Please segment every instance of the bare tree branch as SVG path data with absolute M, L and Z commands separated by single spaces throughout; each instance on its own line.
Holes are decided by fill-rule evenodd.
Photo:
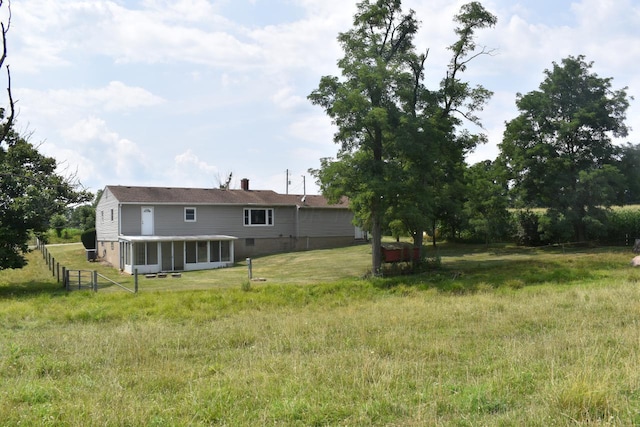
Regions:
M 4 141 L 12 128 L 15 117 L 15 103 L 12 95 L 11 86 L 11 77 L 9 65 L 6 66 L 7 74 L 7 88 L 9 104 L 9 114 L 0 128 L 0 142 Z M 2 51 L 0 54 L 0 68 L 3 66 L 7 57 L 7 34 L 10 28 L 11 22 L 11 12 L 10 1 L 7 2 L 8 15 L 7 22 L 1 22 L 0 26 L 2 41 Z M 4 2 L 0 0 L 0 9 Z

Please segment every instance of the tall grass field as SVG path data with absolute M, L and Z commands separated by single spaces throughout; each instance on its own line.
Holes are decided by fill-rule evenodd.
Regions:
M 136 296 L 114 286 L 92 291 L 66 292 L 49 273 L 38 251 L 31 254 L 27 269 L 0 271 L 0 425 L 55 426 L 271 426 L 627 426 L 640 425 L 640 271 L 628 265 L 633 255 L 629 248 L 533 249 L 444 245 L 430 255 L 441 259 L 441 267 L 422 275 L 367 278 L 371 247 L 364 246 L 263 257 L 253 261 L 254 282 L 248 280 L 246 264 L 227 269 L 183 273 L 181 278 L 141 278 Z M 133 280 L 108 267 L 86 261 L 81 245 L 50 246 L 50 251 L 70 268 L 98 268 L 115 279 Z

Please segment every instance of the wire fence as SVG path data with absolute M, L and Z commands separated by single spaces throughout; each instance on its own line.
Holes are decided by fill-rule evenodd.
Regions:
M 42 254 L 44 260 L 53 276 L 67 291 L 76 290 L 90 290 L 97 292 L 100 287 L 115 286 L 131 293 L 137 294 L 138 290 L 138 277 L 137 268 L 134 272 L 134 285 L 133 289 L 115 281 L 99 273 L 95 270 L 70 269 L 59 263 L 49 251 L 46 245 L 38 239 L 36 239 L 36 247 Z

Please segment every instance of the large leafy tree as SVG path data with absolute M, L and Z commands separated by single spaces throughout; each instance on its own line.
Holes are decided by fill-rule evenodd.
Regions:
M 478 2 L 472 2 L 462 6 L 459 13 L 454 16 L 456 40 L 448 49 L 452 52 L 452 56 L 438 89 L 432 90 L 427 88 L 424 81 L 424 71 L 427 54 L 417 55 L 411 63 L 412 79 L 399 88 L 402 102 L 402 117 L 395 150 L 398 154 L 403 173 L 399 181 L 403 187 L 398 193 L 402 195 L 393 207 L 392 217 L 400 219 L 413 237 L 415 247 L 422 248 L 423 231 L 430 230 L 435 239 L 435 227 L 438 222 L 446 222 L 453 225 L 459 220 L 463 202 L 463 180 L 466 154 L 486 138 L 481 134 L 473 134 L 465 130 L 460 131 L 462 123 L 466 121 L 482 126 L 477 115 L 492 94 L 481 85 L 473 86 L 461 78 L 469 63 L 478 56 L 491 53 L 487 48 L 478 49 L 475 40 L 477 30 L 494 26 L 498 19 Z
M 474 86 L 461 79 L 461 74 L 465 72 L 470 62 L 482 55 L 488 55 L 493 52 L 484 48 L 478 49 L 476 42 L 476 31 L 495 26 L 498 18 L 488 11 L 478 2 L 472 2 L 462 6 L 459 13 L 455 16 L 457 41 L 449 47 L 452 55 L 445 77 L 441 81 L 437 95 L 439 102 L 436 118 L 440 130 L 438 137 L 434 141 L 439 155 L 433 158 L 433 163 L 429 169 L 433 178 L 430 183 L 436 195 L 433 199 L 433 215 L 430 217 L 435 246 L 436 225 L 439 221 L 453 231 L 458 228 L 462 215 L 464 196 L 462 189 L 464 185 L 465 156 L 479 144 L 486 142 L 486 135 L 480 133 L 474 134 L 465 129 L 460 131 L 461 126 L 466 120 L 482 129 L 482 123 L 477 113 L 483 109 L 493 93 L 480 85 Z
M 41 155 L 35 146 L 14 132 L 10 132 L 0 144 L 0 269 L 23 267 L 26 263 L 24 255 L 28 250 L 28 243 L 31 233 L 40 234 L 46 232 L 50 226 L 50 220 L 63 213 L 68 205 L 90 200 L 91 194 L 85 191 L 79 191 L 77 182 L 58 173 L 55 159 Z
M 308 96 L 312 103 L 323 107 L 338 129 L 333 139 L 341 146 L 336 160 L 324 159 L 320 170 L 315 171 L 323 193 L 333 198 L 344 195 L 348 196 L 358 222 L 372 231 L 372 274 L 378 275 L 381 264 L 381 255 L 379 249 L 381 244 L 383 216 L 391 201 L 390 195 L 394 194 L 392 177 L 391 150 L 399 120 L 398 95 L 396 88 L 410 75 L 410 64 L 414 54 L 413 38 L 418 28 L 413 10 L 403 15 L 400 0 L 363 0 L 357 7 L 352 29 L 339 35 L 338 39 L 344 51 L 344 57 L 337 62 L 343 79 L 333 76 L 321 77 L 319 87 Z
M 524 95 L 518 94 L 516 104 L 520 112 L 519 116 L 507 123 L 503 141 L 500 146 L 502 160 L 510 171 L 516 200 L 526 207 L 539 206 L 549 208 L 550 217 L 562 218 L 571 225 L 575 239 L 579 241 L 586 239 L 589 228 L 598 228 L 602 217 L 602 210 L 613 203 L 618 195 L 616 189 L 623 181 L 614 161 L 616 150 L 612 142 L 613 136 L 625 136 L 628 131 L 625 121 L 629 100 L 625 89 L 612 90 L 612 78 L 602 78 L 591 71 L 593 64 L 586 62 L 583 56 L 564 58 L 560 64 L 554 63 L 552 69 L 544 71 L 546 77 L 537 90 Z
M 0 269 L 23 267 L 27 263 L 24 255 L 28 250 L 28 243 L 31 233 L 43 233 L 49 228 L 51 218 L 58 214 L 63 214 L 69 204 L 90 200 L 92 196 L 89 192 L 78 190 L 78 183 L 71 177 L 64 177 L 58 173 L 55 159 L 41 155 L 35 146 L 14 131 L 14 103 L 11 93 L 11 82 L 9 70 L 7 65 L 8 99 L 8 108 L 0 108 Z M 4 66 L 7 55 L 6 38 L 9 27 L 10 14 L 9 5 L 0 0 L 0 11 L 5 12 L 8 17 L 6 22 L 0 22 L 2 49 L 0 56 L 0 69 Z
M 475 113 L 491 94 L 481 87 L 473 87 L 459 79 L 469 61 L 481 53 L 475 53 L 474 30 L 495 24 L 496 19 L 477 2 L 465 5 L 455 19 L 459 26 L 456 30 L 459 40 L 450 47 L 454 55 L 440 89 L 430 90 L 424 86 L 424 70 L 427 54 L 417 54 L 412 42 L 418 27 L 413 11 L 402 15 L 400 0 L 366 0 L 359 3 L 353 30 L 338 35 L 346 56 L 338 62 L 343 78 L 323 77 L 318 88 L 309 97 L 312 102 L 323 107 L 339 129 L 334 140 L 342 145 L 336 159 L 322 159 L 321 169 L 314 172 L 319 181 L 324 194 L 335 198 L 344 195 L 349 197 L 358 222 L 372 231 L 372 268 L 374 275 L 379 271 L 381 260 L 379 250 L 383 222 L 401 223 L 414 237 L 415 246 L 421 247 L 423 231 L 430 226 L 436 208 L 442 211 L 444 207 L 435 203 L 439 192 L 455 185 L 465 152 L 481 140 L 476 136 L 454 133 L 461 116 L 477 123 Z

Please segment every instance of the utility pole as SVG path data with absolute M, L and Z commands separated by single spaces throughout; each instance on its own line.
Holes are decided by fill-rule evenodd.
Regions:
M 286 173 L 286 192 L 287 196 L 289 192 L 289 186 L 291 183 L 289 177 L 289 171 L 287 168 Z

